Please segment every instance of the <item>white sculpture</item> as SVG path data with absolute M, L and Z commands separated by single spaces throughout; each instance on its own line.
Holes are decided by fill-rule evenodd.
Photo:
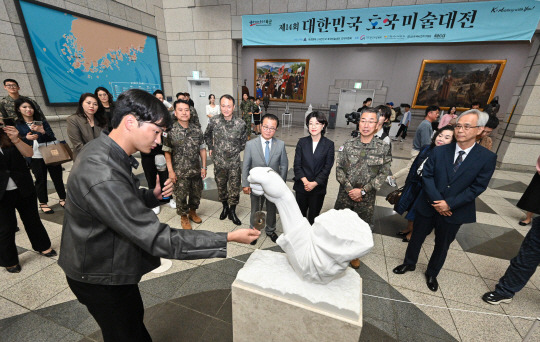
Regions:
M 350 210 L 331 210 L 317 217 L 313 226 L 303 217 L 292 193 L 279 175 L 269 167 L 258 167 L 252 169 L 248 177 L 253 193 L 259 196 L 264 195 L 267 199 L 275 204 L 279 212 L 283 228 L 283 234 L 278 238 L 277 243 L 286 253 L 288 259 L 295 272 L 302 278 L 313 282 L 325 284 L 338 276 L 346 270 L 350 261 L 367 254 L 374 244 L 371 230 L 368 224 L 359 218 L 357 214 Z

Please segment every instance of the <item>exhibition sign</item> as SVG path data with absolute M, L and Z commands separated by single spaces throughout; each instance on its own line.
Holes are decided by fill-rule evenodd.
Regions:
M 506 64 L 506 60 L 423 60 L 416 87 L 415 94 L 413 99 L 412 108 L 424 109 L 431 105 L 436 105 L 447 111 L 450 107 L 455 106 L 458 111 L 463 111 L 469 109 L 473 101 L 479 101 L 483 107 L 492 100 L 494 96 L 501 76 Z
M 494 1 L 381 7 L 327 11 L 248 15 L 242 16 L 242 37 L 244 46 L 315 45 L 373 44 L 466 42 L 483 41 L 530 41 L 537 27 L 540 16 L 540 0 L 514 0 L 512 1 Z
M 123 91 L 134 88 L 142 89 L 152 92 L 157 89 L 162 89 L 162 82 L 157 37 L 102 21 L 59 8 L 26 0 L 16 1 L 19 15 L 25 34 L 41 87 L 48 105 L 70 105 L 78 103 L 81 93 L 93 92 L 99 86 L 104 86 L 113 94 L 114 100 Z

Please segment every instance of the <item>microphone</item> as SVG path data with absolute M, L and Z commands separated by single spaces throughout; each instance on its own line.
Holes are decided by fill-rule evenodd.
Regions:
M 155 164 L 160 181 L 161 189 L 163 190 L 165 181 L 169 178 L 166 161 L 164 155 L 162 154 L 157 154 L 155 157 Z M 162 197 L 161 202 L 167 203 L 170 201 L 170 197 Z

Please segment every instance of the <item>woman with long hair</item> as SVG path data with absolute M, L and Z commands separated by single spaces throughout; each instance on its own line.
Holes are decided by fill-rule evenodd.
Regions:
M 404 231 L 400 231 L 396 234 L 403 237 L 403 242 L 409 242 L 412 235 L 414 218 L 415 216 L 414 205 L 422 188 L 422 169 L 431 152 L 435 147 L 445 145 L 455 141 L 454 128 L 452 125 L 447 125 L 435 132 L 430 145 L 424 145 L 421 149 L 418 155 L 414 161 L 410 169 L 399 201 L 395 204 L 394 209 L 400 215 L 407 211 L 406 219 L 409 221 L 407 227 Z
M 74 160 L 85 144 L 99 136 L 102 130 L 107 127 L 107 121 L 105 117 L 103 109 L 97 96 L 91 93 L 85 93 L 80 96 L 76 113 L 67 118 L 67 131 L 72 147 L 74 156 Z
M 296 147 L 294 161 L 294 184 L 293 188 L 296 194 L 296 200 L 303 216 L 307 218 L 311 225 L 314 223 L 314 219 L 318 216 L 322 208 L 326 192 L 329 175 L 334 163 L 334 142 L 324 136 L 328 122 L 324 113 L 314 111 L 307 116 L 305 122 L 309 132 L 309 136 L 300 138 Z
M 16 209 L 18 211 L 33 249 L 41 255 L 52 257 L 57 255 L 56 251 L 51 248 L 51 241 L 40 219 L 35 203 L 37 198 L 33 182 L 24 157 L 32 157 L 33 153 L 32 148 L 23 142 L 20 138 L 18 130 L 13 126 L 5 126 L 0 129 L 0 219 L 2 223 L 0 227 L 0 266 L 5 267 L 9 273 L 19 273 L 22 269 L 19 262 L 15 238 L 17 227 Z
M 112 124 L 111 124 L 114 107 L 113 97 L 111 93 L 104 87 L 99 86 L 101 87 L 97 87 L 94 93 L 98 98 L 103 108 L 105 117 L 106 117 L 108 130 L 111 131 L 112 129 Z
M 448 113 L 443 115 L 439 120 L 438 129 L 440 129 L 448 125 L 455 125 L 457 121 L 458 114 L 457 113 L 457 109 L 456 105 L 453 105 L 449 107 Z
M 59 198 L 59 204 L 63 207 L 65 204 L 66 193 L 62 177 L 62 165 L 46 165 L 42 156 L 39 150 L 39 146 L 44 143 L 56 141 L 56 138 L 49 124 L 41 112 L 37 110 L 32 101 L 23 97 L 21 97 L 15 101 L 15 111 L 17 116 L 16 127 L 24 143 L 33 148 L 33 156 L 26 159 L 35 177 L 35 186 L 39 203 L 39 207 L 42 212 L 46 214 L 51 214 L 55 212 L 48 206 L 47 179 L 47 172 L 49 172 Z
M 214 94 L 210 94 L 208 98 L 209 99 L 209 103 L 210 104 L 206 105 L 206 114 L 208 118 L 210 118 L 216 115 L 220 114 L 220 110 L 219 105 L 215 103 L 215 101 L 216 99 Z

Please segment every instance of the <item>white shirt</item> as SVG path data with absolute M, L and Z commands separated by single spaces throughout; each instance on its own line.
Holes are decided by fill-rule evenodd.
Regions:
M 465 153 L 462 157 L 462 163 L 468 155 L 471 150 L 475 145 L 476 143 L 470 147 L 464 150 L 460 148 L 458 144 L 456 144 L 454 159 L 454 164 L 459 154 L 460 151 L 464 151 Z
M 17 189 L 17 187 L 15 183 L 11 177 L 9 177 L 6 189 L 6 191 L 9 191 Z M 0 148 L 0 153 L 4 154 L 2 150 L 2 148 Z
M 265 139 L 261 136 L 260 138 L 262 146 L 263 154 L 265 153 L 266 147 L 266 141 L 270 142 L 269 143 L 268 145 L 270 150 L 271 153 L 272 145 L 272 139 L 268 140 Z
M 218 115 L 220 112 L 219 105 L 215 105 L 213 109 L 209 103 L 207 106 L 206 104 L 206 114 L 211 116 Z
M 319 142 L 320 141 L 314 142 L 316 141 L 312 141 L 313 147 L 313 153 L 314 153 Z

